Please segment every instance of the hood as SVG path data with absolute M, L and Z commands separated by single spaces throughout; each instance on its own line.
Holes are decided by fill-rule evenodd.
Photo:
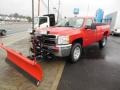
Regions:
M 68 27 L 48 27 L 50 28 L 46 28 L 42 29 L 36 31 L 38 32 L 47 31 L 49 31 L 50 34 L 59 35 L 61 36 L 64 35 L 62 36 L 66 35 L 70 35 L 68 36 L 72 35 L 77 34 L 81 32 L 80 29 L 76 28 Z

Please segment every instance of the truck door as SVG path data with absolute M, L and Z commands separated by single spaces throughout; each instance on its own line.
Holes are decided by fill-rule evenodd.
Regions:
M 47 16 L 43 16 L 39 17 L 35 17 L 34 20 L 34 26 L 36 29 L 39 28 L 44 28 L 49 27 L 50 22 L 49 21 L 49 17 Z
M 84 35 L 85 40 L 84 41 L 84 45 L 87 46 L 91 44 L 96 41 L 96 30 L 91 28 L 91 26 L 93 22 L 94 21 L 90 18 L 88 19 L 87 19 L 85 23 L 85 31 L 84 29 L 85 32 L 84 33 L 85 37 Z M 88 28 L 86 28 L 86 27 L 90 27 Z
M 49 17 L 45 16 L 43 17 L 39 17 L 39 24 L 40 28 L 50 27 L 49 26 L 50 24 Z

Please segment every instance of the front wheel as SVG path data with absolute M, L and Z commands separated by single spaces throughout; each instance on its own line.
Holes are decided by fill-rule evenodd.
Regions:
M 73 44 L 73 45 L 71 49 L 70 56 L 70 62 L 73 63 L 77 62 L 80 58 L 82 51 L 82 47 L 80 43 L 77 43 Z
M 36 82 L 37 88 L 40 84 L 40 81 L 38 79 Z
M 107 42 L 107 37 L 102 37 L 104 38 L 100 41 L 99 42 L 99 48 L 101 49 L 105 47 Z

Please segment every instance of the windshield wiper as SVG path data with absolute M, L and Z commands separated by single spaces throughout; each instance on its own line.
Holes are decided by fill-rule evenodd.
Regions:
M 70 27 L 75 27 L 73 26 L 67 26 Z
M 58 27 L 75 27 L 73 26 L 55 26 Z
M 67 27 L 75 27 L 73 26 L 64 26 Z
M 58 27 L 65 27 L 63 26 L 55 26 Z

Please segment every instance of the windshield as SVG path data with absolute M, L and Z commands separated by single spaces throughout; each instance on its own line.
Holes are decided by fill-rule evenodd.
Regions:
M 58 23 L 56 26 L 63 27 L 77 27 L 75 28 L 80 27 L 84 24 L 83 23 L 84 19 L 82 18 L 73 18 L 71 19 L 64 19 L 59 22 Z
M 40 25 L 47 22 L 47 17 L 35 17 L 34 20 L 34 25 L 39 24 Z

